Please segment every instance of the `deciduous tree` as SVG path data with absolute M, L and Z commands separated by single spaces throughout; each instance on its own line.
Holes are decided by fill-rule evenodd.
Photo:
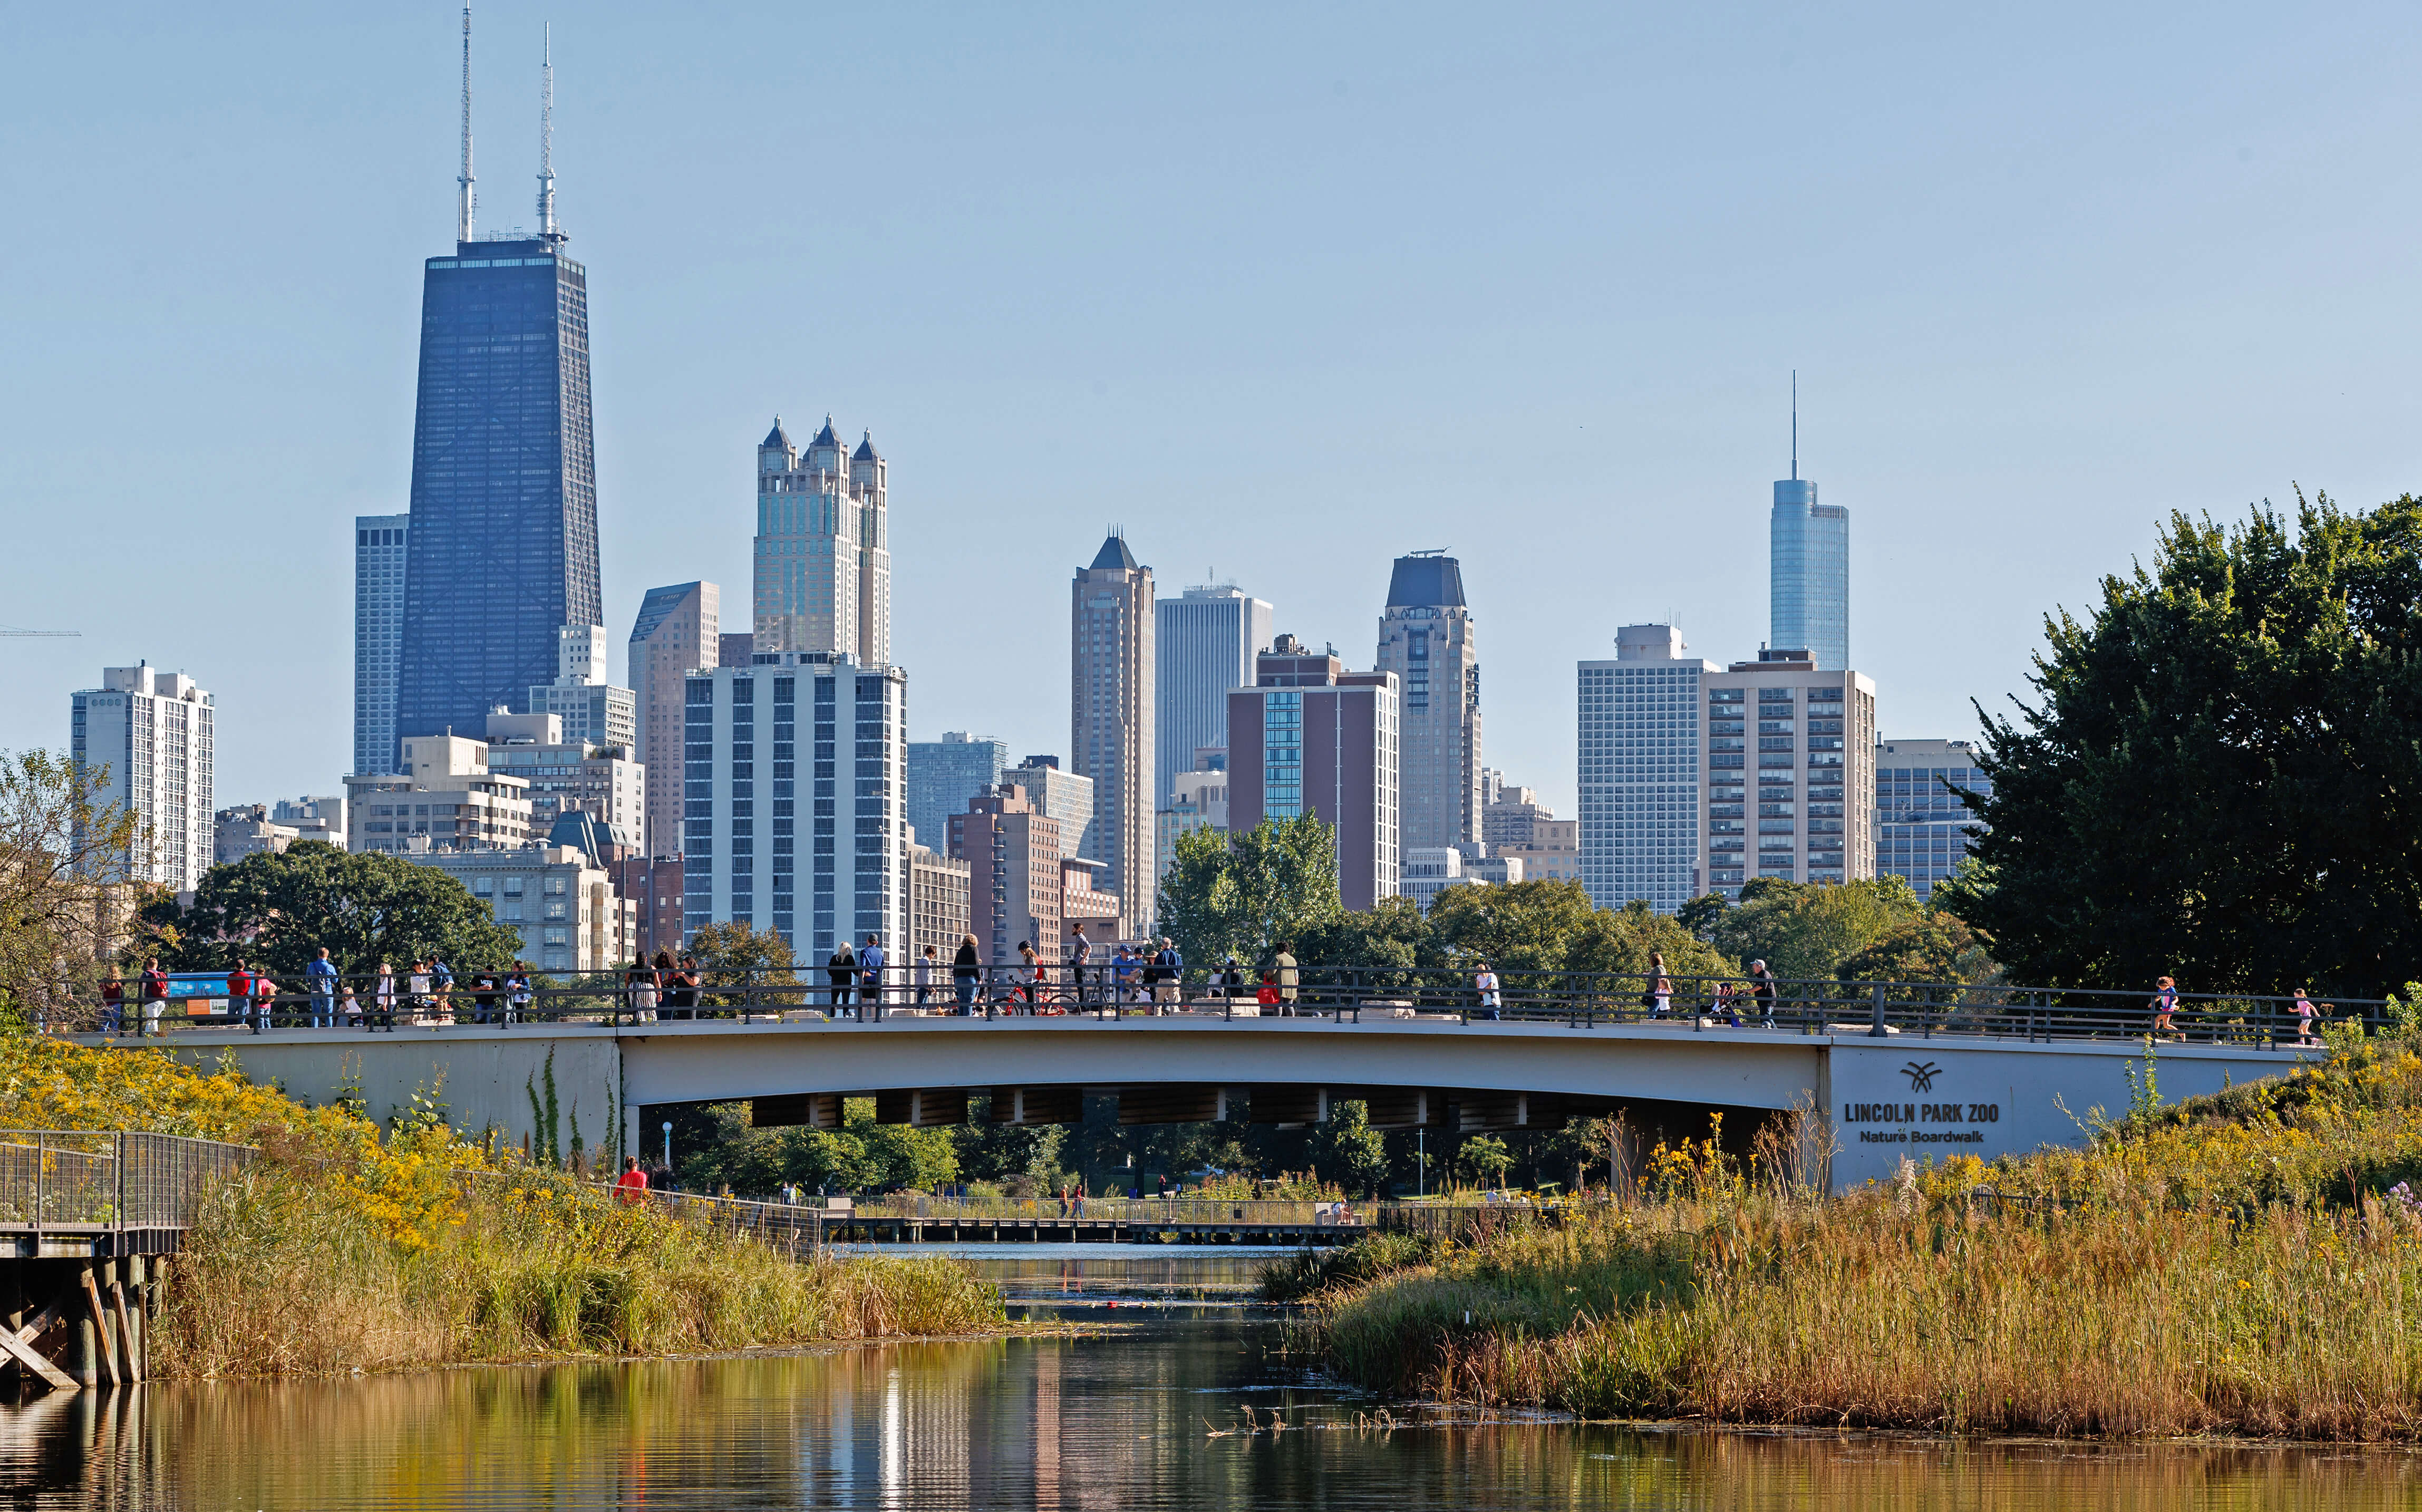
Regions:
M 259 853 L 205 872 L 190 907 L 179 908 L 173 898 L 161 898 L 144 910 L 148 923 L 176 930 L 178 943 L 170 966 L 181 969 L 222 969 L 238 954 L 299 988 L 306 965 L 324 946 L 342 974 L 369 974 L 384 960 L 402 970 L 409 962 L 432 956 L 446 960 L 460 977 L 471 970 L 510 966 L 522 947 L 519 934 L 494 921 L 489 910 L 451 875 L 388 854 L 348 853 L 323 843 L 304 841 L 281 854 Z

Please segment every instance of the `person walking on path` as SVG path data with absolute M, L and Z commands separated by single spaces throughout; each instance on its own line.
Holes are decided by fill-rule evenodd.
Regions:
M 124 1024 L 124 983 L 114 970 L 101 984 L 102 1008 L 101 1030 L 104 1034 L 114 1034 L 121 1032 Z
M 626 974 L 625 983 L 634 1021 L 642 1023 L 656 1022 L 661 981 L 643 954 L 635 960 Z
M 501 1024 L 503 1020 L 499 994 L 501 973 L 492 968 L 483 968 L 474 971 L 471 984 L 475 1024 L 485 1025 L 494 1022 Z
M 383 959 L 378 965 L 372 986 L 372 1013 L 365 1032 L 374 1032 L 383 1027 L 392 1033 L 395 1026 L 395 1012 L 397 994 L 397 983 L 391 964 Z
M 1491 1021 L 1498 1020 L 1502 1016 L 1502 998 L 1500 979 L 1485 960 L 1478 964 L 1473 983 L 1479 994 L 1481 1010 L 1476 1016 Z
M 1749 993 L 1763 1027 L 1773 1028 L 1776 993 L 1775 980 L 1763 959 L 1751 962 Z
M 624 1156 L 622 1172 L 615 1183 L 616 1196 L 623 1205 L 636 1206 L 645 1203 L 648 1197 L 649 1181 L 636 1156 Z
M 2298 1022 L 2298 1046 L 2309 1047 L 2318 1043 L 2313 1032 L 2314 1025 L 2318 1011 L 2310 1000 L 2308 988 L 2299 987 L 2295 994 L 2294 1010 Z
M 1042 1015 L 1048 989 L 1046 969 L 1039 953 L 1031 943 L 1021 940 L 1018 945 L 1021 960 L 1018 974 L 1027 1011 L 1030 1015 Z
M 165 1032 L 163 1020 L 168 997 L 168 981 L 156 957 L 147 958 L 141 976 L 139 991 L 143 1035 L 153 1035 Z
M 953 956 L 952 974 L 957 1011 L 962 1016 L 972 1016 L 983 971 L 975 936 L 969 934 L 964 936 Z
M 1277 952 L 1274 961 L 1281 1016 L 1295 1016 L 1297 1012 L 1300 975 L 1298 960 L 1291 953 L 1291 942 L 1282 939 L 1277 946 Z
M 2152 1014 L 2151 1033 L 2156 1036 L 2169 1036 L 2182 1041 L 2184 1036 L 2177 1032 L 2172 1016 L 2178 1005 L 2178 994 L 2173 978 L 2164 974 L 2157 979 L 2156 991 L 2148 1006 Z
M 873 1015 L 879 1017 L 886 1000 L 885 973 L 887 955 L 876 935 L 870 932 L 865 937 L 864 944 L 857 956 L 860 984 L 859 999 L 861 1005 L 873 1005 Z
M 1652 953 L 1651 967 L 1652 981 L 1649 988 L 1653 1016 L 1661 1018 L 1670 1015 L 1673 985 L 1661 953 Z
M 322 947 L 307 966 L 306 972 L 311 1005 L 311 1028 L 323 1029 L 335 1027 L 336 1018 L 335 1004 L 338 971 L 331 959 L 329 949 Z
M 848 940 L 844 937 L 840 940 L 826 965 L 828 982 L 828 995 L 830 1011 L 835 1018 L 850 1017 L 857 964 L 856 956 Z
M 1159 939 L 1160 949 L 1154 958 L 1155 976 L 1152 983 L 1156 1015 L 1176 1011 L 1183 1001 L 1183 957 L 1171 937 L 1163 937 Z

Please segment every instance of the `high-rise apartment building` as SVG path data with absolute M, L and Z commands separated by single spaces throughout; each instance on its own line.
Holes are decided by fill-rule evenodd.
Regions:
M 1230 584 L 1185 587 L 1180 597 L 1157 601 L 1156 637 L 1156 803 L 1164 803 L 1173 795 L 1173 778 L 1187 769 L 1196 749 L 1224 747 L 1227 693 L 1253 683 L 1255 654 L 1270 645 L 1272 606 Z
M 1504 783 L 1501 774 L 1491 773 L 1483 790 L 1492 795 L 1484 814 L 1484 842 L 1479 865 L 1504 862 L 1519 866 L 1518 880 L 1580 880 L 1581 875 L 1577 820 L 1558 820 L 1530 788 Z
M 945 732 L 938 741 L 911 742 L 907 748 L 907 814 L 914 830 L 940 854 L 947 854 L 948 817 L 964 811 L 968 800 L 996 787 L 1007 767 L 1007 746 L 999 740 L 970 736 L 965 732 Z
M 935 949 L 937 960 L 946 969 L 965 937 L 970 933 L 970 864 L 964 859 L 951 858 L 912 838 L 908 850 L 910 931 L 906 954 L 900 964 L 912 967 L 928 945 Z M 934 998 L 948 1000 L 951 980 L 946 970 L 937 972 Z
M 717 659 L 713 665 L 722 667 L 744 667 L 750 664 L 756 648 L 753 631 L 731 632 L 726 631 L 717 635 L 718 650 Z
M 1072 586 L 1072 771 L 1093 780 L 1095 840 L 1085 855 L 1104 863 L 1098 886 L 1122 900 L 1130 927 L 1141 934 L 1152 927 L 1156 890 L 1156 826 L 1157 766 L 1156 733 L 1156 619 L 1151 569 L 1139 564 L 1120 533 L 1108 536 L 1090 566 L 1077 572 Z
M 872 446 L 871 432 L 853 452 L 839 440 L 829 417 L 803 452 L 792 445 L 778 419 L 758 449 L 758 496 L 752 627 L 755 651 L 825 652 L 848 656 L 862 666 L 887 666 L 890 655 L 890 592 L 886 464 Z
M 214 711 L 212 698 L 190 677 L 144 665 L 104 669 L 101 687 L 74 692 L 71 701 L 71 758 L 80 768 L 106 768 L 106 780 L 92 796 L 96 808 L 132 813 L 140 827 L 123 861 L 123 880 L 156 883 L 176 890 L 191 890 L 214 861 Z
M 1479 839 L 1483 810 L 1479 678 L 1474 624 L 1467 604 L 1457 559 L 1428 551 L 1397 559 L 1393 564 L 1386 609 L 1379 622 L 1376 670 L 1396 674 L 1402 693 L 1399 789 L 1402 843 L 1408 847 L 1443 847 Z
M 606 680 L 607 632 L 603 625 L 565 625 L 558 633 L 558 673 L 552 683 L 531 686 L 522 706 L 527 712 L 555 716 L 560 720 L 562 739 L 575 743 L 620 749 L 626 758 L 637 759 L 637 699 L 635 690 L 609 685 Z M 634 831 L 625 839 L 636 845 L 638 837 Z
M 397 764 L 396 712 L 410 516 L 406 514 L 356 515 L 355 642 L 353 772 L 391 773 Z
M 639 933 L 637 904 L 617 894 L 612 873 L 578 848 L 535 844 L 448 851 L 417 844 L 402 851 L 404 858 L 452 876 L 501 924 L 521 936 L 521 958 L 539 969 L 552 971 L 610 971 L 628 963 L 638 948 Z
M 556 677 L 561 627 L 602 624 L 585 269 L 565 252 L 565 236 L 551 228 L 520 240 L 460 240 L 454 254 L 426 263 L 396 721 L 398 736 L 478 732 L 493 708 L 522 706 L 530 689 Z
M 566 813 L 587 813 L 603 826 L 615 847 L 636 849 L 644 821 L 644 767 L 627 757 L 628 748 L 575 739 L 565 731 L 558 715 L 535 714 L 491 714 L 485 724 L 488 770 L 524 780 L 531 810 L 529 832 L 540 837 L 552 836 L 557 821 Z
M 1838 670 L 1848 666 L 1848 512 L 1843 507 L 1818 504 L 1816 483 L 1797 477 L 1795 416 L 1795 453 L 1792 479 L 1774 482 L 1770 527 L 1770 638 L 1774 647 L 1808 650 L 1820 669 Z
M 1686 654 L 1678 630 L 1665 623 L 1620 626 L 1615 659 L 1579 663 L 1579 842 L 1581 877 L 1596 906 L 1618 908 L 1638 898 L 1669 914 L 1706 890 L 1702 858 L 1702 681 L 1719 666 Z
M 1734 899 L 1753 875 L 1812 882 L 1840 882 L 1872 875 L 1875 862 L 1874 783 L 1876 689 L 1873 681 L 1849 669 L 1825 669 L 1796 650 L 1764 652 L 1757 661 L 1738 662 L 1702 678 L 1706 728 L 1704 762 L 1706 774 L 1706 890 Z
M 1347 908 L 1364 912 L 1399 891 L 1401 867 L 1397 790 L 1398 686 L 1392 672 L 1349 673 L 1334 654 L 1315 652 L 1282 635 L 1257 660 L 1255 686 L 1232 691 L 1229 701 L 1228 811 L 1232 831 L 1251 830 L 1263 821 L 1313 813 L 1335 830 L 1341 894 Z
M 628 642 L 628 668 L 637 730 L 636 756 L 648 775 L 640 846 L 648 857 L 675 855 L 681 847 L 684 701 L 688 672 L 719 667 L 719 588 L 712 582 L 697 581 L 651 589 L 644 596 Z
M 1063 857 L 1100 860 L 1103 827 L 1097 816 L 1096 785 L 1093 780 L 1062 770 L 1056 756 L 1030 755 L 1017 766 L 1006 769 L 999 780 L 1017 784 L 1034 810 L 1056 821 Z
M 801 960 L 823 961 L 843 937 L 861 942 L 871 933 L 896 953 L 908 937 L 904 672 L 896 668 L 867 667 L 828 652 L 760 652 L 752 664 L 694 672 L 686 682 L 684 780 L 685 929 L 731 921 L 781 933 Z
M 1021 787 L 1011 780 L 971 799 L 967 810 L 949 818 L 949 850 L 969 865 L 969 927 L 984 963 L 1007 965 L 1019 961 L 1019 942 L 1031 943 L 1045 961 L 1056 963 L 1061 959 L 1061 906 L 1062 843 L 1057 822 L 1035 809 Z
M 1950 788 L 1990 795 L 1992 782 L 1977 764 L 1974 744 L 1962 740 L 1885 740 L 1875 747 L 1875 788 L 1877 817 L 1876 874 L 1903 875 L 1922 900 L 1966 858 L 1982 827 Z

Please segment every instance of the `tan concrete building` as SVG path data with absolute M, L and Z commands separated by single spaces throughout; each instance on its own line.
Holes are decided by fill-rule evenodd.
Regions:
M 523 779 L 531 807 L 530 833 L 543 838 L 552 833 L 555 821 L 567 811 L 586 812 L 606 826 L 616 843 L 639 849 L 645 826 L 645 768 L 627 757 L 625 748 L 566 739 L 556 714 L 492 714 L 486 721 L 487 764 L 491 773 Z
M 939 960 L 946 964 L 952 960 L 963 937 L 970 933 L 970 866 L 967 860 L 944 855 L 916 841 L 912 830 L 908 847 L 910 936 L 905 961 L 912 964 L 928 945 L 935 946 Z
M 490 772 L 485 741 L 456 735 L 416 735 L 401 741 L 401 773 L 347 776 L 348 850 L 402 854 L 415 839 L 431 847 L 520 846 L 530 838 L 531 809 L 524 779 Z
M 524 939 L 521 959 L 540 970 L 558 972 L 607 971 L 628 964 L 638 948 L 637 906 L 618 896 L 609 873 L 595 866 L 586 853 L 572 847 L 527 846 L 447 850 L 425 846 L 416 836 L 403 858 L 443 872 L 463 883 L 500 924 L 516 931 Z
M 1705 862 L 1707 890 L 1734 899 L 1750 877 L 1769 876 L 1800 881 L 1838 882 L 1873 876 L 1876 858 L 1875 790 L 1876 688 L 1872 680 L 1852 670 L 1819 669 L 1802 650 L 1764 651 L 1757 661 L 1738 662 L 1703 678 L 1706 734 L 1702 758 L 1706 777 Z
M 1099 885 L 1121 898 L 1126 917 L 1140 932 L 1151 929 L 1156 889 L 1156 606 L 1151 569 L 1139 564 L 1120 534 L 1108 536 L 1090 566 L 1076 573 L 1072 587 L 1072 771 L 1094 781 L 1094 858 L 1105 863 Z

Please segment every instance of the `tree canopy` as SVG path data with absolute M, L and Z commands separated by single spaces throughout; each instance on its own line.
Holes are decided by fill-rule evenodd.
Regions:
M 2062 610 L 2050 617 L 2031 678 L 2037 699 L 1987 722 L 1981 764 L 1992 790 L 1967 802 L 1990 826 L 1976 846 L 1977 866 L 1946 905 L 1988 936 L 2014 980 L 2061 985 L 2141 986 L 2166 973 L 2188 990 L 2283 992 L 2298 987 L 2372 997 L 2413 975 L 2422 949 L 2422 863 L 2414 845 L 2422 802 L 2422 501 L 2409 495 L 2367 512 L 2300 497 L 2291 518 L 2266 505 L 2234 527 L 2173 514 L 2149 567 L 2103 579 L 2100 604 L 2082 621 Z
M 1298 942 L 1343 914 L 1333 830 L 1312 812 L 1285 820 L 1266 819 L 1253 829 L 1233 835 L 1204 827 L 1178 836 L 1174 858 L 1160 885 L 1158 913 L 1162 932 L 1174 940 L 1191 969 L 1206 969 L 1232 953 L 1248 964 L 1266 959 L 1280 941 Z
M 152 843 L 136 814 L 101 799 L 109 780 L 106 766 L 84 766 L 39 749 L 0 756 L 0 1011 L 23 1013 L 58 1002 L 94 983 L 134 905 L 134 889 L 125 878 L 124 858 Z
M 144 919 L 163 941 L 164 963 L 175 969 L 225 969 L 237 955 L 298 983 L 305 967 L 323 946 L 342 974 L 368 974 L 384 960 L 401 969 L 414 960 L 435 955 L 459 972 L 511 966 L 522 947 L 519 934 L 495 922 L 488 910 L 454 877 L 397 857 L 374 852 L 348 853 L 325 843 L 303 841 L 281 854 L 260 853 L 206 872 L 188 908 L 165 896 L 146 906 Z

